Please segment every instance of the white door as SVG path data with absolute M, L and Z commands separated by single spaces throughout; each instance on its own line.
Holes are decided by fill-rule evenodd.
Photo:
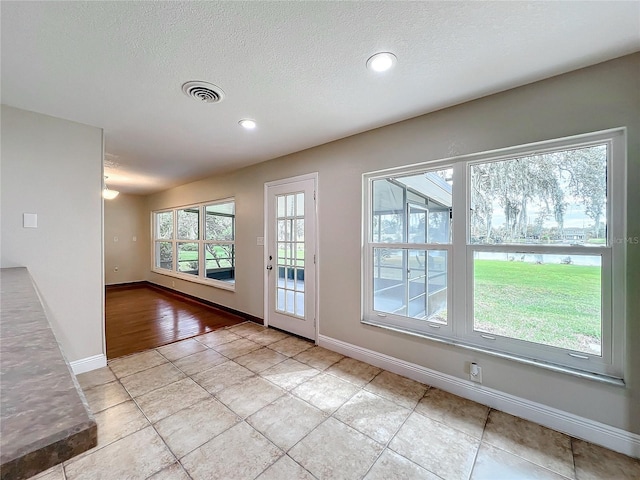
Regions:
M 315 195 L 317 174 L 307 175 L 265 184 L 265 266 L 265 324 L 311 339 L 316 340 L 316 209 Z

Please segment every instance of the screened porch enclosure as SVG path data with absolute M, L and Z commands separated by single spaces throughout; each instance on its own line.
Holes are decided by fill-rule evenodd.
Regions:
M 404 177 L 382 179 L 373 181 L 372 240 L 379 245 L 373 247 L 373 306 L 375 311 L 446 324 L 447 308 L 448 250 L 436 248 L 438 244 L 449 244 L 451 239 L 451 221 L 452 187 L 446 180 L 448 171 L 423 173 Z M 415 248 L 407 247 L 406 244 L 415 245 Z

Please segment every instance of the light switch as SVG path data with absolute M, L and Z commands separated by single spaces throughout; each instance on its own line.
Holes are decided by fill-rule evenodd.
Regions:
M 26 228 L 37 228 L 37 214 L 33 213 L 23 213 L 23 227 Z
M 264 237 L 257 237 L 257 245 L 260 246 L 264 245 Z
M 133 236 L 132 241 L 135 242 L 137 241 L 137 236 Z

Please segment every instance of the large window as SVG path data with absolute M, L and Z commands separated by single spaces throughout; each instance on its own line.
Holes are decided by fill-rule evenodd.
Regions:
M 153 270 L 157 272 L 172 275 L 194 281 L 213 284 L 225 288 L 233 288 L 235 281 L 235 202 L 231 199 L 162 211 L 153 212 L 154 250 Z
M 625 136 L 621 129 L 405 168 L 364 175 L 366 193 L 363 322 L 427 336 L 528 361 L 621 378 L 623 357 L 625 249 L 624 212 Z

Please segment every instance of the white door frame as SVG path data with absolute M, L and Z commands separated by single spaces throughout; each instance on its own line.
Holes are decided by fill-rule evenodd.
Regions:
M 319 313 L 319 267 L 318 218 L 318 172 L 313 172 L 308 174 L 267 182 L 264 185 L 264 212 L 263 216 L 264 220 L 263 274 L 264 304 L 264 323 L 265 327 L 269 327 L 269 280 L 267 267 L 268 263 L 269 248 L 269 244 L 271 240 L 269 233 L 268 192 L 269 187 L 284 185 L 306 180 L 313 180 L 315 185 L 314 190 L 314 205 L 315 239 L 315 270 L 314 268 L 315 290 L 314 295 L 315 335 L 314 342 L 318 344 L 320 318 Z

